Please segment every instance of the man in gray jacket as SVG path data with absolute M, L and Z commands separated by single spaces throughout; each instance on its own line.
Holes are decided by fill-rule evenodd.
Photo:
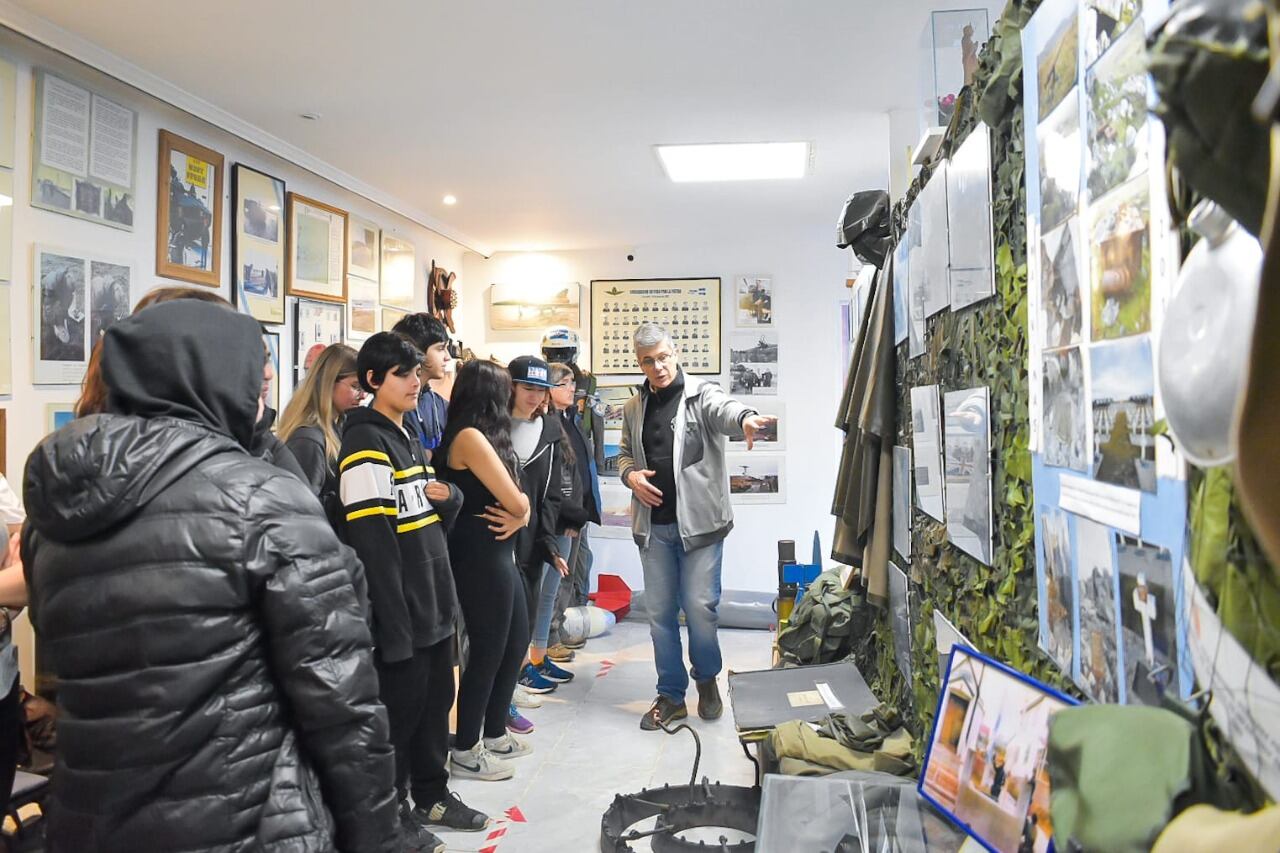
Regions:
M 733 526 L 724 453 L 725 436 L 744 436 L 750 450 L 756 433 L 774 420 L 732 399 L 718 386 L 682 372 L 670 335 L 658 324 L 642 323 L 633 338 L 636 358 L 648 382 L 625 404 L 619 458 L 619 477 L 632 490 L 633 535 L 639 548 L 644 573 L 645 595 L 658 676 L 657 698 L 640 722 L 645 731 L 688 716 L 684 698 L 688 686 L 677 616 L 683 606 L 689 637 L 689 657 L 699 694 L 698 713 L 705 720 L 717 719 L 724 710 L 715 679 L 723 666 L 717 635 L 723 541 Z

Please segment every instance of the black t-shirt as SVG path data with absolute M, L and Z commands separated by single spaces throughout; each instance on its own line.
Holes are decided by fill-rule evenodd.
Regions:
M 646 382 L 643 390 L 647 397 L 645 415 L 642 430 L 642 442 L 648 467 L 656 473 L 650 482 L 663 494 L 662 505 L 652 509 L 651 524 L 676 524 L 676 483 L 674 467 L 674 422 L 684 391 L 684 376 L 681 370 L 672 383 L 660 391 L 653 391 Z

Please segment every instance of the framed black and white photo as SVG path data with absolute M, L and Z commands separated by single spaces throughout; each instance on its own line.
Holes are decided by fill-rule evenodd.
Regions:
M 730 394 L 735 395 L 777 396 L 780 382 L 778 334 L 771 330 L 754 332 L 734 332 L 730 337 Z
M 282 286 L 285 264 L 285 234 L 284 219 L 286 199 L 286 183 L 282 180 L 237 162 L 232 170 L 233 231 L 232 250 L 232 292 L 238 308 L 263 323 L 281 324 L 285 322 L 285 296 Z
M 718 375 L 721 370 L 720 332 L 721 328 L 720 278 L 681 279 L 599 280 L 591 281 L 591 368 L 596 375 L 631 375 L 639 373 L 633 346 L 633 333 L 643 323 L 655 323 L 665 328 L 670 334 L 681 365 L 687 373 L 697 375 Z
M 223 154 L 162 129 L 159 133 L 159 147 L 156 237 L 156 275 L 211 287 L 220 287 L 221 281 Z
M 302 299 L 298 299 L 295 308 L 294 388 L 300 384 L 314 360 L 329 344 L 344 343 L 345 305 Z

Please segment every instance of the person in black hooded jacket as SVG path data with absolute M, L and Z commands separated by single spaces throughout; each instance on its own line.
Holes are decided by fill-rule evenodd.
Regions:
M 198 851 L 399 851 L 392 752 L 362 603 L 352 583 L 359 561 L 337 539 L 307 485 L 247 453 L 262 406 L 261 330 L 252 319 L 221 307 L 187 300 L 155 305 L 113 325 L 105 335 L 102 366 L 108 393 L 108 413 L 82 417 L 43 440 L 28 459 L 23 490 L 29 518 L 21 541 L 34 627 L 59 681 L 59 745 L 47 809 L 47 846 L 51 853 Z

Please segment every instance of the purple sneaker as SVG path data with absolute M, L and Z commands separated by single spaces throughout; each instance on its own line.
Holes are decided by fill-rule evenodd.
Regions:
M 513 703 L 509 708 L 506 727 L 509 732 L 522 735 L 528 734 L 534 731 L 535 727 L 531 721 L 522 715 Z

